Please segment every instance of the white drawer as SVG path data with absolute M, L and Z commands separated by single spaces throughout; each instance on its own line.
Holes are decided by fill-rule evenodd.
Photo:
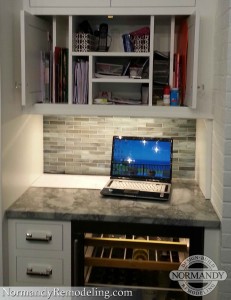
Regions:
M 43 222 L 43 224 L 36 223 L 30 222 L 16 222 L 15 227 L 16 225 L 16 248 L 19 249 L 43 250 L 47 250 L 54 251 L 54 250 L 61 251 L 63 250 L 63 224 L 51 224 L 48 222 Z
M 63 285 L 63 259 L 40 258 L 16 257 L 16 281 L 21 285 L 37 285 L 46 286 L 59 285 Z

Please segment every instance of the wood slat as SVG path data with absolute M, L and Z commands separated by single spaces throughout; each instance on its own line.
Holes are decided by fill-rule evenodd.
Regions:
M 93 257 L 87 257 L 89 258 L 85 258 L 85 265 L 88 266 L 109 267 L 122 268 L 137 269 L 152 270 L 156 270 L 169 271 L 178 269 L 180 263 L 174 262 L 146 261 L 128 259 L 126 260 L 122 259 L 104 258 L 104 259 Z
M 88 246 L 99 246 L 106 247 L 127 248 L 141 248 L 157 250 L 174 251 L 176 251 L 187 252 L 188 250 L 187 244 L 183 242 L 161 241 L 149 240 L 140 240 L 136 239 L 134 240 L 130 239 L 118 238 L 101 238 L 93 237 L 91 238 L 85 238 L 84 243 Z

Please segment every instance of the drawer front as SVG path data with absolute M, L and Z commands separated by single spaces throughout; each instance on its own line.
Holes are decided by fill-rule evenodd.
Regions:
M 18 284 L 23 285 L 39 285 L 46 286 L 59 285 L 63 285 L 63 260 L 61 259 L 38 258 L 16 257 L 16 280 Z
M 41 224 L 31 223 L 25 223 L 19 222 L 21 223 L 16 223 L 16 248 L 19 249 L 43 250 L 58 251 L 63 251 L 63 224 L 55 224 L 45 223 Z

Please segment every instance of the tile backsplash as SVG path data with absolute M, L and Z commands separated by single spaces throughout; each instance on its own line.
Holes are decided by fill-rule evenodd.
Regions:
M 109 175 L 110 167 L 112 135 L 145 136 L 168 137 L 173 137 L 174 141 L 173 146 L 173 177 L 194 178 L 195 172 L 195 151 L 196 129 L 196 121 L 187 119 L 164 119 L 116 117 L 56 116 L 44 116 L 43 122 L 44 130 L 44 173 L 52 173 L 96 175 Z

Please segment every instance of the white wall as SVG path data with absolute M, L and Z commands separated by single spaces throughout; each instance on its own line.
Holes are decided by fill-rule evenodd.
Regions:
M 220 268 L 224 270 L 228 273 L 228 279 L 225 281 L 218 284 L 219 291 L 218 300 L 226 300 L 231 299 L 231 214 L 231 0 L 219 0 L 217 7 L 216 22 L 215 45 L 215 52 L 214 61 L 215 65 L 214 74 L 214 102 L 213 147 L 212 176 L 212 202 L 221 217 L 221 234 L 220 257 Z
M 215 21 L 217 4 L 218 0 L 197 0 L 196 5 L 199 12 L 200 18 L 199 46 L 198 69 L 198 82 L 197 105 L 197 110 L 201 112 L 208 112 L 212 113 L 212 107 L 211 102 L 213 95 L 213 78 L 211 75 L 214 71 L 213 59 L 214 55 L 214 32 L 216 25 Z
M 4 209 L 8 207 L 11 203 L 17 199 L 37 176 L 42 173 L 42 153 L 43 149 L 42 130 L 42 116 L 37 116 L 23 115 L 22 113 L 20 89 L 15 89 L 15 82 L 20 82 L 20 40 L 19 11 L 22 6 L 22 2 L 18 0 L 9 0 L 4 2 L 4 14 L 2 22 L 4 25 L 2 48 L 2 183 L 3 205 Z
M 217 3 L 218 0 L 197 0 L 197 6 L 200 17 L 199 46 L 198 69 L 198 78 L 197 109 L 201 112 L 208 112 L 212 113 L 213 106 L 211 105 L 213 98 L 213 78 L 214 66 L 213 62 L 214 52 L 214 33 L 216 24 L 215 23 Z M 212 146 L 212 130 L 213 126 L 211 120 L 197 120 L 196 141 L 196 172 L 195 176 L 205 197 L 209 200 L 211 197 L 211 172 Z
M 3 282 L 3 277 L 2 256 L 2 197 L 1 192 L 0 193 L 0 286 L 2 286 Z M 1 61 L 0 63 L 0 104 L 1 102 Z M 0 171 L 1 169 L 1 134 L 0 136 Z M 1 191 L 1 171 L 0 173 L 0 191 Z M 0 107 L 0 123 L 1 125 L 1 105 Z M 1 4 L 0 6 L 0 12 L 1 10 Z M 0 130 L 1 130 L 1 126 L 0 125 Z M 1 19 L 1 15 L 0 17 Z
M 19 12 L 22 7 L 22 0 L 1 0 L 1 5 L 0 9 L 1 15 L 0 25 L 1 35 L 1 41 L 0 39 L 1 51 L 2 83 L 2 101 L 1 105 L 2 115 L 1 135 L 2 139 L 2 199 L 3 213 L 6 208 L 14 202 L 43 171 L 42 153 L 43 149 L 42 122 L 42 116 L 37 116 L 23 115 L 21 106 L 20 91 L 15 89 L 15 81 L 20 82 L 20 39 Z M 7 228 L 5 223 L 3 223 L 3 230 L 4 234 L 3 239 L 4 263 L 6 263 L 7 251 L 7 242 L 6 238 Z
M 1 181 L 2 183 L 1 171 L 0 174 L 0 286 L 4 285 L 3 284 L 3 256 L 2 251 L 3 247 L 2 234 L 3 233 L 2 229 L 3 217 L 3 213 L 2 195 L 2 191 L 1 186 L 2 188 Z M 1 28 L 2 30 L 3 9 L 3 0 L 0 0 L 0 46 L 2 43 L 2 33 Z M 2 47 L 0 47 L 0 103 L 2 103 L 2 78 L 1 80 L 2 70 L 1 66 L 2 60 Z M 2 135 L 0 135 L 0 171 L 1 169 L 1 143 Z M 0 125 L 1 123 L 1 106 L 0 108 Z M 0 131 L 1 129 L 1 124 L 0 126 Z
M 211 199 L 211 171 L 212 149 L 212 134 L 213 124 L 212 120 L 204 120 L 198 119 L 196 125 L 196 146 L 195 175 L 196 179 L 199 184 L 200 188 L 206 199 Z

